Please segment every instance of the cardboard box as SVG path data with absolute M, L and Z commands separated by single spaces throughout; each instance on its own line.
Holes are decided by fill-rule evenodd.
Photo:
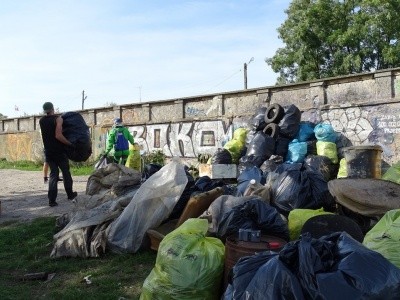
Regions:
M 199 175 L 200 177 L 204 176 L 208 176 L 212 179 L 230 179 L 235 178 L 236 180 L 238 173 L 238 169 L 236 164 L 200 164 L 199 167 Z

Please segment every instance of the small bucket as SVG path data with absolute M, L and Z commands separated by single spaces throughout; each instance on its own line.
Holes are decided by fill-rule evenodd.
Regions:
M 370 145 L 372 146 L 356 146 L 348 147 L 343 149 L 344 155 L 346 161 L 347 169 L 347 178 L 370 178 L 381 179 L 381 164 L 382 148 L 379 146 Z
M 251 256 L 257 253 L 265 251 L 273 251 L 278 252 L 286 245 L 286 241 L 278 237 L 267 235 L 261 234 L 259 242 L 243 241 L 239 240 L 239 238 L 234 235 L 227 237 L 225 245 L 225 254 L 224 277 L 224 291 L 229 283 L 230 272 L 234 266 L 241 257 L 247 256 Z

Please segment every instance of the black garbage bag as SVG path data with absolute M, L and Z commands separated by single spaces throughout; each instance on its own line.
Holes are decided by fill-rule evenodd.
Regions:
M 254 196 L 252 199 L 241 205 L 236 206 L 230 211 L 224 215 L 218 227 L 217 236 L 224 240 L 230 235 L 239 233 L 239 229 L 246 229 L 261 230 L 261 234 L 266 234 L 278 237 L 288 241 L 289 237 L 288 225 L 283 220 L 277 210 L 263 201 L 260 197 Z
M 307 146 L 307 154 L 313 155 L 317 155 L 317 145 L 316 147 L 317 140 L 315 139 L 316 140 L 311 140 L 306 142 Z
M 249 145 L 245 156 L 252 156 L 252 155 L 256 158 L 259 163 L 257 166 L 258 167 L 266 160 L 272 155 L 274 154 L 275 148 L 275 139 L 261 131 L 260 131 L 258 132 L 257 132 L 252 140 Z
M 264 129 L 266 125 L 265 118 L 265 113 L 267 110 L 267 108 L 265 107 L 260 107 L 253 116 L 252 119 L 252 128 L 256 131 L 262 130 Z
M 195 181 L 193 177 L 189 172 L 187 166 L 185 166 L 185 173 L 187 177 L 188 181 L 183 192 L 181 196 L 175 205 L 170 215 L 163 223 L 165 223 L 173 219 L 179 219 L 189 200 L 193 192 L 195 192 L 197 189 L 195 185 Z
M 285 114 L 280 122 L 279 121 L 280 133 L 281 135 L 290 139 L 294 139 L 298 133 L 300 128 L 301 112 L 296 106 L 292 104 L 287 107 L 285 107 Z
M 252 179 L 253 179 L 257 182 L 263 184 L 265 184 L 265 179 L 261 170 L 261 169 L 255 166 L 249 166 L 243 170 L 240 174 L 237 179 L 237 192 L 236 196 L 239 196 L 237 197 L 243 196 L 243 195 L 249 184 Z
M 272 199 L 271 204 L 277 208 L 279 212 L 287 216 L 291 210 L 298 208 L 317 209 L 324 207 L 326 211 L 331 211 L 335 203 L 332 195 L 330 194 L 327 183 L 320 172 L 302 163 L 292 163 L 294 164 L 283 163 L 274 171 L 279 174 L 272 186 Z
M 314 239 L 308 234 L 302 236 L 300 240 L 286 245 L 279 254 L 279 259 L 284 262 L 299 279 L 303 289 L 303 293 L 306 299 L 399 299 L 400 291 L 400 270 L 378 253 L 367 248 L 344 232 L 325 236 L 319 239 Z
M 263 164 L 264 160 L 265 161 L 263 157 L 252 155 L 245 155 L 239 159 L 238 170 L 239 174 L 240 174 L 245 170 L 254 166 L 258 167 Z
M 91 143 L 89 127 L 86 123 L 81 114 L 77 112 L 66 112 L 61 115 L 63 122 L 62 128 L 63 130 L 63 134 L 73 145 L 73 147 L 65 146 L 66 153 L 69 159 L 76 162 L 81 162 L 85 161 L 89 158 L 92 153 L 92 143 Z
M 304 163 L 310 167 L 311 167 L 320 172 L 323 176 L 326 181 L 328 181 L 336 178 L 338 170 L 338 165 L 332 163 L 331 159 L 325 156 L 319 155 L 308 155 L 305 159 Z
M 222 187 L 224 186 L 224 182 L 222 180 L 212 179 L 210 177 L 206 176 L 204 176 L 197 178 L 197 180 L 195 182 L 195 192 L 205 192 L 209 191 L 218 187 Z
M 257 131 L 252 129 L 250 130 L 249 130 L 246 136 L 246 140 L 245 142 L 246 148 L 248 147 L 255 135 Z
M 280 134 L 276 140 L 275 151 L 275 155 L 279 155 L 280 156 L 284 159 L 286 159 L 288 151 L 289 143 L 291 142 L 291 138 L 287 138 L 281 135 Z
M 268 174 L 268 173 L 273 172 L 283 163 L 283 158 L 280 156 L 272 155 L 268 160 L 264 161 L 260 168 L 263 173 L 263 176 L 266 178 Z
M 227 277 L 230 284 L 224 294 L 224 300 L 241 299 L 249 299 L 245 297 L 251 294 L 251 299 L 269 299 L 273 300 L 280 299 L 289 299 L 304 300 L 302 289 L 300 283 L 295 274 L 291 272 L 285 264 L 279 260 L 278 254 L 266 251 L 254 255 L 240 258 L 233 268 L 231 278 Z
M 142 175 L 146 180 L 155 173 L 159 171 L 162 167 L 161 165 L 153 163 L 149 163 L 151 164 L 146 164 L 144 167 L 143 173 Z
M 218 148 L 211 158 L 211 164 L 232 164 L 232 157 L 230 152 L 226 149 L 222 148 Z
M 395 266 L 378 253 L 367 248 L 352 238 L 347 233 L 341 232 L 315 239 L 308 234 L 303 234 L 299 240 L 286 244 L 278 255 L 271 255 L 266 252 L 240 259 L 233 269 L 232 285 L 228 290 L 235 295 L 251 295 L 252 299 L 324 299 L 328 300 L 345 299 L 399 299 L 400 291 L 400 269 Z

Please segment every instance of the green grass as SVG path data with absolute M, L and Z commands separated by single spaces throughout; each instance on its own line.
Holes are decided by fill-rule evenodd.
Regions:
M 55 228 L 55 218 L 39 218 L 28 224 L 22 223 L 14 223 L 0 224 L 0 291 L 1 299 L 124 299 L 138 299 L 140 294 L 143 282 L 154 266 L 156 256 L 155 252 L 145 251 L 134 254 L 115 254 L 109 253 L 100 258 L 85 259 L 81 258 L 49 258 L 53 245 L 53 236 L 56 232 Z M 22 280 L 24 274 L 46 272 L 56 275 L 53 279 L 48 281 L 34 280 Z M 88 285 L 82 278 L 91 274 L 92 284 Z
M 19 161 L 11 162 L 4 159 L 0 159 L 0 169 L 14 169 L 28 171 L 41 171 L 43 166 L 43 162 L 23 161 Z M 72 176 L 91 175 L 94 170 L 94 163 L 92 164 L 84 162 L 85 163 L 78 163 L 70 162 L 70 168 Z
M 14 169 L 23 170 L 34 171 L 38 171 L 42 169 L 43 163 L 38 162 L 26 161 L 19 161 L 11 162 L 4 159 L 0 159 L 0 169 Z

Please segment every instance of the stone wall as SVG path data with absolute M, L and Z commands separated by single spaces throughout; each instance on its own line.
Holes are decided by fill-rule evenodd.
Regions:
M 247 126 L 251 117 L 259 107 L 275 103 L 282 105 L 294 104 L 303 111 L 302 120 L 330 122 L 341 137 L 338 143 L 339 149 L 348 145 L 378 144 L 384 148 L 384 160 L 389 163 L 400 161 L 400 135 L 400 67 L 371 73 L 353 75 L 280 86 L 273 86 L 215 94 L 153 102 L 131 104 L 113 107 L 104 107 L 79 111 L 90 127 L 95 159 L 104 149 L 107 133 L 115 117 L 121 117 L 144 151 L 162 150 L 167 156 L 180 156 L 186 158 L 194 158 L 201 153 L 213 153 L 228 139 L 232 136 L 234 130 L 239 127 Z M 29 117 L 1 120 L 0 133 L 0 157 L 9 160 L 42 160 L 42 145 L 38 122 L 41 116 Z

